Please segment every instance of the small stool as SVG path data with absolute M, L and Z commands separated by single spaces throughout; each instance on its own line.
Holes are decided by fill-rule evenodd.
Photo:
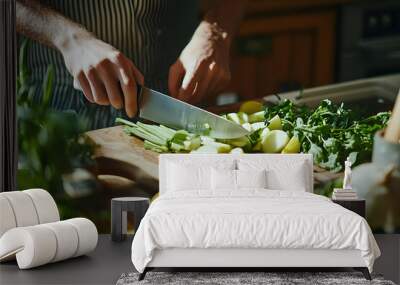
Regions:
M 111 201 L 111 231 L 112 241 L 122 241 L 126 238 L 127 230 L 127 212 L 133 212 L 134 216 L 134 226 L 136 231 L 141 220 L 144 216 L 149 206 L 150 202 L 148 198 L 138 197 L 120 197 L 118 198 L 113 198 Z

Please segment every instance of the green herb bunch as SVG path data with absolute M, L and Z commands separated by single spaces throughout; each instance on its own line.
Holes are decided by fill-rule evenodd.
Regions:
M 282 129 L 292 135 L 299 137 L 301 144 L 301 152 L 313 154 L 314 159 L 314 163 L 323 168 L 336 172 L 341 171 L 343 162 L 348 156 L 354 165 L 368 161 L 371 157 L 373 142 L 373 137 L 376 132 L 386 126 L 390 116 L 390 112 L 382 112 L 372 116 L 362 119 L 357 113 L 345 108 L 344 104 L 337 105 L 328 100 L 323 100 L 317 108 L 313 109 L 303 106 L 299 106 L 286 99 L 274 106 L 266 107 L 265 114 L 266 123 L 278 114 L 282 121 Z

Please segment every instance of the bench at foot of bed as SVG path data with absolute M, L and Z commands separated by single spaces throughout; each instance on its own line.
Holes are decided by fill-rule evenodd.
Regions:
M 354 270 L 362 272 L 362 273 L 366 280 L 372 280 L 371 276 L 367 267 L 353 267 Z M 148 272 L 154 269 L 155 268 L 150 267 L 146 267 L 143 272 L 139 274 L 138 281 L 142 281 L 145 277 L 147 272 Z M 237 272 L 247 271 L 245 270 L 243 270 L 243 268 L 239 268 L 238 267 Z M 212 271 L 212 268 L 210 268 L 209 271 Z M 186 267 L 185 270 L 187 269 Z M 201 268 L 204 269 L 206 268 Z M 231 267 L 230 269 L 232 269 Z

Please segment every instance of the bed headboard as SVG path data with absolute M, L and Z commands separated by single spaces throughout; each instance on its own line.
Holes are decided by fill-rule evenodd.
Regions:
M 232 161 L 237 165 L 236 161 L 241 161 L 262 163 L 268 166 L 272 167 L 278 163 L 294 164 L 295 163 L 304 162 L 306 170 L 308 183 L 307 192 L 313 192 L 313 159 L 311 154 L 161 154 L 159 157 L 159 188 L 160 194 L 165 193 L 167 189 L 166 186 L 168 177 L 167 172 L 169 163 L 184 164 L 189 164 L 195 166 L 212 166 L 212 165 L 222 161 Z

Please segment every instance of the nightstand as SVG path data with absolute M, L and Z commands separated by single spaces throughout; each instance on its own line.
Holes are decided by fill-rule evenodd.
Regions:
M 111 201 L 111 233 L 112 241 L 119 242 L 125 240 L 127 233 L 127 212 L 133 212 L 135 221 L 134 224 L 135 231 L 136 231 L 149 206 L 150 202 L 149 198 L 139 197 L 121 197 L 117 198 L 113 198 Z
M 356 213 L 364 218 L 365 218 L 366 205 L 364 199 L 348 200 L 340 200 L 332 199 L 333 202 L 340 205 L 345 208 Z

